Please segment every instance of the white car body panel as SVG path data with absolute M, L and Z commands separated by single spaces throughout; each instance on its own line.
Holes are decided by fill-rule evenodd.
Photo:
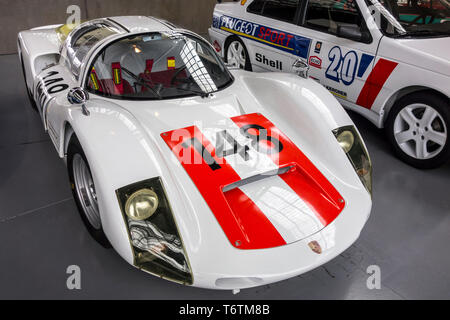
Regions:
M 237 35 L 244 43 L 249 53 L 253 71 L 293 72 L 292 67 L 292 62 L 299 58 L 310 65 L 309 75 L 321 83 L 334 94 L 344 107 L 355 111 L 366 117 L 378 127 L 383 127 L 388 114 L 395 101 L 406 94 L 419 90 L 430 89 L 445 96 L 450 97 L 450 37 L 427 39 L 395 39 L 384 36 L 378 28 L 364 0 L 356 0 L 362 15 L 372 36 L 372 41 L 368 44 L 338 37 L 334 35 L 259 15 L 247 12 L 247 8 L 253 1 L 249 0 L 243 5 L 239 2 L 218 4 L 215 9 L 213 26 L 208 30 L 212 43 L 217 42 L 221 49 L 220 54 L 225 55 L 225 42 L 230 36 Z M 310 39 L 311 43 L 306 57 L 298 54 L 290 55 L 284 51 L 260 41 L 255 41 L 244 35 L 224 29 L 223 17 L 230 17 L 238 21 L 242 20 L 251 24 L 273 29 Z M 389 76 L 373 103 L 364 106 L 358 101 L 369 76 L 381 58 L 398 64 Z M 333 62 L 329 55 L 335 55 L 331 50 L 335 47 L 339 48 L 342 59 L 348 54 L 357 58 L 356 76 L 347 83 L 343 83 L 341 74 L 333 80 L 330 70 L 334 67 Z M 256 60 L 256 53 L 264 56 L 270 61 L 283 61 L 283 71 L 278 68 L 279 64 L 275 64 L 271 67 Z M 322 45 L 321 50 L 317 52 L 314 47 L 320 41 Z M 362 68 L 363 54 L 369 63 Z M 243 25 L 239 22 L 238 26 Z
M 107 43 L 123 36 L 126 32 L 107 38 L 92 49 L 83 61 L 79 80 L 75 78 L 64 62 L 64 49 L 62 62 L 38 72 L 30 67 L 39 55 L 55 52 L 62 44 L 52 41 L 44 42 L 41 33 L 26 31 L 19 34 L 19 40 L 27 73 L 27 84 L 32 92 L 46 128 L 60 157 L 65 157 L 71 133 L 76 134 L 89 162 L 97 192 L 103 230 L 115 250 L 129 263 L 133 265 L 133 256 L 127 230 L 115 191 L 136 182 L 155 177 L 161 177 L 191 266 L 195 286 L 214 289 L 236 289 L 256 286 L 286 279 L 310 270 L 330 260 L 348 248 L 358 237 L 370 214 L 371 198 L 331 130 L 354 124 L 333 96 L 315 81 L 303 79 L 295 75 L 266 73 L 254 74 L 238 70 L 232 71 L 234 82 L 230 87 L 215 93 L 209 98 L 196 97 L 156 101 L 131 101 L 106 98 L 92 94 L 86 105 L 90 114 L 84 115 L 80 106 L 69 104 L 66 94 L 70 88 L 82 86 L 93 57 Z M 231 245 L 208 205 L 183 167 L 161 138 L 161 133 L 193 125 L 199 121 L 212 126 L 230 117 L 252 113 L 262 113 L 291 139 L 345 199 L 345 208 L 331 224 L 318 231 L 307 226 L 306 237 L 292 239 L 292 243 L 276 248 L 253 250 L 239 250 Z M 132 33 L 171 30 L 169 26 L 152 18 L 138 17 L 114 17 L 113 20 L 126 27 Z M 255 202 L 265 200 L 255 191 L 259 187 L 247 185 L 245 190 Z M 316 240 L 322 248 L 322 254 L 314 253 L 307 244 Z M 50 29 L 45 29 L 45 38 L 55 38 Z M 38 90 L 39 83 L 56 79 L 63 79 L 45 84 Z M 296 212 L 300 215 L 303 209 L 296 207 Z M 254 174 L 243 169 L 242 174 Z

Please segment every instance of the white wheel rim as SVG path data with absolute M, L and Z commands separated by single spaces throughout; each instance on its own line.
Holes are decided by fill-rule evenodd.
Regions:
M 227 52 L 227 62 L 232 65 L 239 68 L 244 69 L 245 69 L 246 61 L 246 56 L 244 48 L 242 44 L 238 41 L 233 41 L 229 46 Z
M 98 230 L 101 228 L 101 223 L 99 211 L 97 198 L 95 188 L 91 174 L 83 158 L 77 153 L 73 158 L 73 170 L 75 189 L 82 207 L 85 215 L 92 227 Z
M 398 114 L 394 122 L 394 136 L 398 145 L 404 153 L 416 159 L 424 160 L 433 158 L 441 152 L 445 146 L 447 141 L 447 129 L 445 121 L 438 111 L 432 107 L 424 104 L 416 103 L 404 107 Z

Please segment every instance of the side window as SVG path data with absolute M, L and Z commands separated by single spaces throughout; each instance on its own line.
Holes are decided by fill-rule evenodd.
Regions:
M 295 18 L 298 6 L 299 6 L 299 0 L 266 0 L 263 9 L 262 15 L 275 19 L 288 22 L 293 23 L 295 22 Z
M 68 54 L 70 58 L 71 62 L 71 69 L 74 74 L 78 79 L 79 71 L 80 67 L 83 60 L 86 56 L 89 51 L 95 44 L 109 36 L 118 33 L 119 31 L 109 26 L 102 24 L 97 24 L 88 26 L 80 30 L 71 38 L 68 50 Z
M 360 13 L 357 6 L 356 0 L 329 0 L 325 1 L 319 0 L 310 0 L 308 3 L 305 20 L 305 26 L 307 26 L 317 30 L 329 33 L 336 34 L 338 26 L 356 26 L 360 28 L 361 26 L 365 25 L 363 18 Z
M 264 6 L 265 0 L 255 0 L 248 6 L 247 11 L 247 12 L 257 14 L 262 14 L 262 10 Z
M 291 23 L 295 23 L 296 14 L 299 4 L 300 0 L 255 0 L 247 7 L 247 12 L 262 15 L 271 18 Z

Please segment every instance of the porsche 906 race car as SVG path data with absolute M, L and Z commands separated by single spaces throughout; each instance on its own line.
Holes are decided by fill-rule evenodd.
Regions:
M 357 239 L 370 214 L 371 204 L 371 162 L 363 141 L 353 123 L 335 98 L 315 81 L 290 74 L 255 74 L 240 70 L 229 70 L 210 44 L 196 34 L 151 17 L 114 17 L 85 22 L 65 36 L 60 26 L 43 27 L 21 32 L 18 40 L 19 54 L 23 66 L 27 90 L 60 157 L 66 159 L 73 195 L 83 220 L 91 234 L 103 245 L 111 245 L 127 262 L 144 271 L 175 282 L 206 288 L 234 290 L 266 284 L 298 275 L 325 263 L 345 250 Z
M 248 70 L 261 71 L 296 72 L 295 65 L 301 63 L 310 65 L 309 76 L 325 86 L 346 108 L 360 113 L 380 128 L 384 128 L 396 154 L 404 161 L 418 168 L 432 168 L 442 165 L 450 158 L 450 140 L 448 136 L 450 128 L 450 3 L 446 0 L 247 0 L 216 5 L 210 36 L 216 49 L 227 62 Z

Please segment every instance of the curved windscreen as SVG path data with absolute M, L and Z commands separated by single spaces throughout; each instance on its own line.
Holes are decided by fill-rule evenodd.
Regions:
M 114 42 L 106 47 L 97 55 L 91 68 L 87 85 L 89 91 L 108 97 L 127 99 L 167 99 L 193 95 L 199 95 L 203 96 L 221 89 L 229 84 L 232 80 L 231 76 L 225 66 L 209 44 L 195 37 L 189 35 L 176 33 L 149 33 L 127 37 Z
M 450 36 L 450 4 L 448 0 L 366 0 L 370 11 L 381 30 L 388 36 L 405 37 L 425 37 L 446 36 Z

